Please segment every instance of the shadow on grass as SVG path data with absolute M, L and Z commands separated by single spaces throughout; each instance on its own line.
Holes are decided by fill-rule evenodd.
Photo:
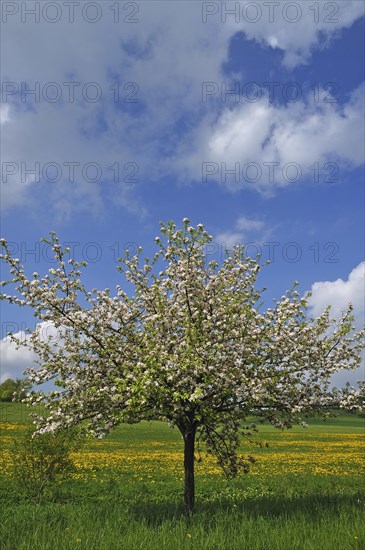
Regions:
M 332 496 L 310 495 L 293 498 L 264 497 L 239 503 L 223 502 L 201 503 L 197 502 L 194 514 L 204 526 L 211 527 L 220 515 L 232 514 L 248 518 L 256 519 L 260 517 L 265 519 L 274 518 L 288 518 L 296 516 L 300 516 L 315 524 L 326 514 L 339 515 L 344 508 L 359 507 L 359 503 L 364 501 L 361 495 L 336 495 Z M 159 525 L 167 521 L 176 521 L 183 517 L 183 505 L 177 505 L 176 501 L 169 503 L 145 503 L 128 505 L 128 511 L 135 519 L 143 520 L 149 525 Z
M 70 513 L 68 511 L 81 509 L 95 521 L 95 512 L 97 508 L 97 521 L 102 522 L 110 520 L 118 521 L 124 516 L 126 521 L 144 522 L 148 526 L 157 527 L 167 523 L 175 523 L 184 519 L 182 496 L 182 492 L 166 485 L 164 495 L 155 493 L 146 486 L 140 485 L 141 490 L 126 493 L 125 488 L 111 481 L 103 487 L 95 482 L 91 487 L 86 484 L 71 482 L 54 490 L 52 495 L 44 497 L 38 509 L 46 512 L 49 507 L 51 515 L 58 509 L 57 516 Z M 335 517 L 340 515 L 344 510 L 350 514 L 355 510 L 360 510 L 364 503 L 364 496 L 358 488 L 348 488 L 348 492 L 342 487 L 343 492 L 331 495 L 318 492 L 293 496 L 273 494 L 269 495 L 259 495 L 242 499 L 237 498 L 233 500 L 222 498 L 214 500 L 214 492 L 206 491 L 205 498 L 210 497 L 211 502 L 204 502 L 198 493 L 196 501 L 196 509 L 192 521 L 196 518 L 197 522 L 207 530 L 212 529 L 219 521 L 225 522 L 229 514 L 238 520 L 274 519 L 286 519 L 299 517 L 315 525 L 328 515 Z M 8 482 L 0 487 L 0 501 L 7 505 L 24 506 L 32 509 L 35 505 L 17 493 L 16 486 Z M 154 501 L 157 495 L 161 500 Z

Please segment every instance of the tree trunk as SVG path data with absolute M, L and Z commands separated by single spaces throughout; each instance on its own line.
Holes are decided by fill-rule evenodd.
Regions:
M 195 428 L 190 429 L 183 434 L 184 442 L 184 464 L 185 480 L 184 501 L 184 505 L 185 515 L 189 516 L 194 510 L 195 498 L 194 462 L 195 434 Z

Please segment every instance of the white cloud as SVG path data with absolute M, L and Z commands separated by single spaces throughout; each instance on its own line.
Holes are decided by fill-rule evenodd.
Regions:
M 331 305 L 331 315 L 337 319 L 344 310 L 345 312 L 350 302 L 353 306 L 353 312 L 355 319 L 355 325 L 358 330 L 365 325 L 365 261 L 362 262 L 351 271 L 347 280 L 339 279 L 332 281 L 327 281 L 315 282 L 311 288 L 312 295 L 309 299 L 310 311 L 315 318 L 322 313 L 326 306 Z M 363 360 L 361 367 L 354 372 L 342 371 L 333 376 L 333 383 L 338 386 L 342 386 L 348 381 L 354 385 L 357 381 L 365 379 L 365 365 Z
M 254 244 L 258 244 L 266 240 L 272 232 L 272 229 L 268 227 L 265 221 L 241 216 L 236 221 L 232 230 L 225 231 L 218 233 L 215 240 L 222 245 L 224 244 L 227 249 L 231 249 L 234 245 L 239 244 L 244 245 L 249 243 Z
M 9 337 L 5 337 L 0 342 L 0 360 L 1 364 L 0 375 L 0 383 L 9 378 L 15 379 L 23 377 L 23 371 L 27 368 L 32 366 L 35 356 L 28 348 L 22 347 L 16 349 L 15 343 L 11 341 Z M 23 340 L 27 337 L 24 331 L 15 332 L 15 336 Z
M 341 106 L 335 103 L 315 102 L 313 97 L 309 96 L 305 100 L 285 105 L 274 105 L 267 96 L 257 103 L 245 103 L 235 108 L 226 108 L 216 122 L 211 116 L 207 117 L 197 132 L 194 140 L 187 144 L 181 158 L 173 159 L 189 176 L 199 180 L 205 176 L 207 181 L 217 181 L 232 189 L 238 189 L 249 186 L 263 193 L 271 192 L 275 187 L 285 186 L 308 179 L 315 181 L 314 165 L 317 161 L 320 172 L 316 175 L 322 181 L 334 170 L 333 179 L 340 181 L 341 173 L 340 167 L 357 167 L 364 163 L 364 140 L 363 125 L 358 121 L 363 120 L 364 113 L 363 84 L 350 95 L 348 102 Z M 325 169 L 327 161 L 335 162 Z
M 235 25 L 228 16 L 226 24 L 222 24 L 219 15 L 203 23 L 201 2 L 150 2 L 139 3 L 139 24 L 113 23 L 111 10 L 104 9 L 102 19 L 93 25 L 80 18 L 81 7 L 75 8 L 75 23 L 68 23 L 64 6 L 61 21 L 53 24 L 41 20 L 38 24 L 29 15 L 26 24 L 21 22 L 20 13 L 9 17 L 3 28 L 4 53 L 2 66 L 3 80 L 20 86 L 23 81 L 33 88 L 39 82 L 42 97 L 43 85 L 53 82 L 61 86 L 63 102 L 53 103 L 41 99 L 30 107 L 28 102 L 18 102 L 11 96 L 4 108 L 6 123 L 2 146 L 2 162 L 24 163 L 29 170 L 38 161 L 43 168 L 47 163 L 79 162 L 81 167 L 90 162 L 98 162 L 103 171 L 103 178 L 94 185 L 77 174 L 75 182 L 67 182 L 67 170 L 63 169 L 60 181 L 42 186 L 28 177 L 22 178 L 19 172 L 3 184 L 2 207 L 6 209 L 18 204 L 36 205 L 38 201 L 48 200 L 51 208 L 59 217 L 68 216 L 80 208 L 100 214 L 106 201 L 113 201 L 142 216 L 146 211 L 138 196 L 139 183 L 131 184 L 125 181 L 124 165 L 132 161 L 139 165 L 138 181 L 156 181 L 162 175 L 188 173 L 197 180 L 206 153 L 229 160 L 245 148 L 245 154 L 260 158 L 265 140 L 269 138 L 273 150 L 267 149 L 265 158 L 290 156 L 293 142 L 303 150 L 320 145 L 326 154 L 329 150 L 321 143 L 329 139 L 331 149 L 337 148 L 351 159 L 358 154 L 359 124 L 355 125 L 359 112 L 356 105 L 348 105 L 349 111 L 337 115 L 331 106 L 317 114 L 307 106 L 290 107 L 281 111 L 263 102 L 237 110 L 223 113 L 217 125 L 212 124 L 217 112 L 208 119 L 202 119 L 201 82 L 220 82 L 231 39 L 237 31 L 244 30 L 247 37 L 283 49 L 287 65 L 306 60 L 311 50 L 320 44 L 319 32 L 335 37 L 339 29 L 349 26 L 362 14 L 361 2 L 340 2 L 339 24 L 311 23 L 312 12 L 308 12 L 298 24 L 287 23 L 280 17 L 270 24 L 267 17 L 254 24 Z M 140 105 L 121 103 L 117 111 L 112 100 L 113 92 L 109 86 L 120 80 L 122 95 L 124 83 L 134 82 L 139 85 Z M 102 88 L 101 101 L 94 103 L 86 102 L 81 94 L 84 83 L 95 82 Z M 77 80 L 81 85 L 75 90 L 76 99 L 72 104 L 67 101 L 67 88 L 63 83 Z M 122 170 L 118 184 L 114 183 L 109 167 L 117 161 Z M 197 159 L 188 154 L 189 146 L 195 143 L 201 155 Z M 277 121 L 275 137 L 270 138 L 272 116 Z M 182 117 L 188 122 L 183 132 L 179 126 Z M 294 130 L 289 122 L 295 120 Z
M 26 368 L 34 367 L 34 361 L 37 359 L 37 355 L 27 347 L 22 345 L 17 350 L 17 344 L 11 340 L 10 336 L 6 336 L 0 340 L 0 383 L 9 378 L 15 379 L 24 377 L 23 372 Z M 41 322 L 36 325 L 36 330 L 40 332 L 42 340 L 46 340 L 50 337 L 57 339 L 58 337 L 58 331 L 51 322 Z M 24 343 L 30 337 L 24 330 L 20 330 L 14 333 L 14 336 Z
M 365 319 L 365 262 L 361 262 L 358 266 L 353 269 L 346 281 L 340 278 L 334 281 L 329 281 L 315 282 L 311 288 L 312 295 L 309 300 L 313 316 L 318 316 L 324 309 L 327 305 L 331 304 L 331 315 L 338 318 L 343 311 L 347 309 L 349 303 L 353 304 L 356 321 L 358 327 L 363 326 Z
M 284 52 L 283 63 L 289 68 L 308 62 L 314 49 L 324 47 L 328 44 L 330 40 L 338 36 L 339 31 L 345 28 L 349 28 L 355 21 L 364 15 L 365 5 L 357 0 L 343 0 L 339 2 L 317 2 L 313 3 L 306 0 L 300 0 L 296 2 L 263 2 L 260 9 L 257 13 L 262 16 L 257 17 L 256 12 L 253 8 L 245 10 L 244 6 L 251 3 L 240 2 L 241 6 L 239 22 L 237 24 L 233 16 L 227 16 L 227 22 L 232 29 L 240 30 L 244 32 L 247 38 L 251 39 L 275 49 L 278 48 Z M 257 18 L 257 22 L 251 22 Z M 261 4 L 257 2 L 252 4 Z
M 242 216 L 242 217 L 238 218 L 236 222 L 236 226 L 238 230 L 245 231 L 260 231 L 264 228 L 265 224 L 263 221 L 254 219 L 250 219 L 246 217 Z
M 1 125 L 5 124 L 11 120 L 10 115 L 10 106 L 6 104 L 1 104 L 0 107 L 0 123 Z
M 104 177 L 99 183 L 93 184 L 81 177 L 79 169 L 74 183 L 67 182 L 68 171 L 63 169 L 60 181 L 43 185 L 23 177 L 20 170 L 2 186 L 2 208 L 31 201 L 36 208 L 36 201 L 47 197 L 52 208 L 59 210 L 60 217 L 81 208 L 97 212 L 102 211 L 104 202 L 110 200 L 143 215 L 145 206 L 138 202 L 137 184 L 126 182 L 128 170 L 123 168 L 129 161 L 139 165 L 138 180 L 157 179 L 163 165 L 159 160 L 165 148 L 174 148 L 174 127 L 181 115 L 201 108 L 201 80 L 216 80 L 227 52 L 228 38 L 217 31 L 218 24 L 202 25 L 200 4 L 180 2 L 144 2 L 140 6 L 139 24 L 113 24 L 110 19 L 112 12 L 104 9 L 105 17 L 95 25 L 86 23 L 78 16 L 72 25 L 66 22 L 54 24 L 43 22 L 22 24 L 19 18 L 9 17 L 3 35 L 7 53 L 3 63 L 3 80 L 13 82 L 20 87 L 25 81 L 30 89 L 39 82 L 41 99 L 28 108 L 29 102 L 17 102 L 2 145 L 2 162 L 24 163 L 27 168 L 32 168 L 39 161 L 41 168 L 52 161 L 63 167 L 64 162 L 79 162 L 81 167 L 90 162 L 97 162 L 102 168 Z M 63 101 L 53 104 L 42 99 L 43 85 L 53 81 L 61 87 Z M 102 90 L 101 101 L 94 103 L 86 102 L 81 94 L 84 83 L 96 82 Z M 141 103 L 137 105 L 122 103 L 127 93 L 122 87 L 129 82 L 135 82 L 139 87 L 138 96 Z M 75 90 L 76 99 L 72 104 L 67 100 L 68 88 L 62 84 L 71 80 L 81 83 Z M 113 98 L 114 93 L 109 87 L 120 81 L 121 101 L 117 110 Z M 107 168 L 117 162 L 120 168 L 119 183 L 113 183 L 114 173 Z M 28 55 L 24 57 L 23 44 L 27 44 Z M 15 103 L 14 97 L 8 96 L 9 104 Z

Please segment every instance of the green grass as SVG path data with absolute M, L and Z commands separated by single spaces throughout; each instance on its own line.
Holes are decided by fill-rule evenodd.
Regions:
M 27 423 L 31 422 L 29 415 L 30 410 L 25 404 L 9 402 L 0 402 L 0 423 L 4 422 Z M 31 410 L 37 413 L 41 413 L 45 410 L 42 406 L 37 407 L 32 408 Z
M 364 481 L 358 466 L 359 447 L 352 447 L 364 431 L 364 419 L 348 414 L 324 422 L 313 418 L 307 431 L 297 427 L 288 432 L 280 432 L 266 425 L 260 428 L 261 437 L 270 443 L 269 449 L 249 448 L 265 466 L 264 470 L 254 468 L 251 474 L 229 482 L 217 473 L 204 473 L 203 466 L 197 465 L 197 511 L 189 522 L 182 516 L 182 443 L 178 431 L 156 422 L 120 427 L 101 443 L 92 441 L 80 453 L 81 458 L 94 452 L 95 462 L 82 479 L 71 479 L 53 488 L 38 505 L 27 501 L 12 478 L 0 475 L 1 522 L 0 547 L 5 550 L 71 549 L 172 550 L 178 549 L 213 550 L 352 550 L 365 548 Z M 2 449 L 6 450 L 10 436 L 15 436 L 26 419 L 25 408 L 15 404 L 0 404 L 0 420 L 12 429 L 5 430 Z M 331 452 L 339 463 L 339 474 L 318 475 L 314 473 L 318 463 L 331 464 Z M 120 452 L 121 463 L 101 467 L 97 460 L 98 453 L 107 453 L 111 459 Z M 296 460 L 303 463 L 303 472 L 297 474 L 294 467 Z M 151 459 L 138 460 L 139 454 L 150 453 Z M 123 459 L 130 456 L 136 459 L 131 462 Z

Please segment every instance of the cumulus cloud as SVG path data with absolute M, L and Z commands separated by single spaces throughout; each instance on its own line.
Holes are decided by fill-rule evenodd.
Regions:
M 311 290 L 312 294 L 309 300 L 310 310 L 311 314 L 315 317 L 320 315 L 326 306 L 331 305 L 331 315 L 336 318 L 340 317 L 341 313 L 347 309 L 350 302 L 353 307 L 353 312 L 355 319 L 355 325 L 358 330 L 365 325 L 365 262 L 363 261 L 350 272 L 347 281 L 340 278 L 333 281 L 326 281 L 316 282 L 312 285 Z M 365 365 L 363 360 L 361 367 L 352 373 L 345 371 L 341 371 L 332 378 L 335 385 L 342 386 L 348 381 L 353 384 L 365 378 Z
M 48 200 L 49 206 L 60 218 L 70 216 L 78 208 L 96 214 L 102 212 L 105 201 L 112 201 L 141 216 L 145 215 L 146 209 L 139 196 L 139 184 L 145 181 L 157 181 L 162 176 L 170 175 L 200 179 L 201 163 L 208 152 L 213 159 L 232 159 L 245 148 L 245 156 L 259 158 L 265 148 L 263 159 L 290 158 L 295 144 L 301 151 L 319 148 L 323 155 L 335 150 L 352 160 L 358 161 L 359 129 L 353 121 L 360 115 L 357 104 L 348 104 L 348 111 L 341 112 L 330 106 L 320 112 L 303 104 L 280 110 L 263 102 L 222 114 L 216 124 L 217 111 L 206 119 L 201 99 L 202 82 L 220 82 L 228 55 L 230 41 L 237 32 L 245 32 L 246 37 L 283 50 L 287 66 L 307 60 L 310 51 L 322 43 L 320 36 L 335 37 L 340 29 L 350 26 L 363 13 L 362 2 L 345 1 L 339 3 L 338 24 L 325 24 L 322 20 L 327 13 L 320 13 L 321 23 L 313 23 L 313 13 L 306 8 L 303 17 L 295 24 L 278 17 L 272 22 L 265 15 L 257 23 L 233 22 L 231 16 L 222 24 L 221 12 L 203 23 L 201 2 L 154 2 L 139 3 L 138 24 L 114 23 L 112 10 L 104 9 L 100 20 L 93 24 L 80 17 L 81 5 L 75 8 L 74 23 L 68 22 L 66 6 L 62 6 L 61 20 L 51 24 L 43 19 L 37 24 L 30 15 L 24 25 L 20 12 L 8 17 L 3 27 L 3 42 L 6 46 L 2 69 L 4 83 L 14 83 L 3 106 L 6 133 L 2 145 L 2 163 L 15 163 L 2 187 L 2 207 L 6 209 L 21 204 L 36 206 L 37 202 Z M 82 170 L 90 162 L 98 163 L 102 176 L 94 182 L 86 177 Z M 133 88 L 123 88 L 128 82 L 136 86 L 139 103 L 125 103 L 126 96 Z M 85 100 L 96 90 L 84 88 L 89 83 L 96 83 L 102 92 L 97 102 Z M 61 100 L 54 102 L 48 100 L 56 90 L 46 86 L 53 81 L 61 91 Z M 44 175 L 44 167 L 51 162 L 61 167 L 60 178 L 51 170 Z M 23 171 L 33 170 L 37 162 L 40 166 L 42 182 Z M 74 102 L 69 100 L 69 82 L 77 83 Z M 65 163 L 78 162 L 73 180 Z M 137 164 L 138 174 L 130 179 L 129 163 Z M 199 158 L 192 157 L 189 148 L 193 144 L 198 148 Z M 21 96 L 24 89 L 39 89 L 35 95 Z M 115 82 L 120 84 L 120 101 L 115 101 Z M 118 162 L 118 175 L 112 168 Z
M 356 323 L 358 327 L 364 326 L 365 316 L 365 262 L 362 262 L 352 270 L 347 280 L 339 278 L 334 281 L 329 281 L 315 282 L 311 288 L 311 295 L 309 302 L 313 316 L 318 316 L 324 309 L 327 305 L 331 304 L 331 313 L 334 317 L 338 318 L 343 311 L 347 309 L 349 302 L 353 305 L 356 318 Z
M 27 347 L 23 346 L 17 347 L 17 344 L 7 335 L 0 340 L 0 383 L 9 378 L 15 379 L 23 377 L 24 370 L 33 366 L 38 356 Z M 46 340 L 51 337 L 56 341 L 58 338 L 58 331 L 52 323 L 47 322 L 37 323 L 36 330 L 40 333 L 41 339 Z M 13 332 L 14 336 L 24 343 L 29 339 L 29 334 L 23 329 L 16 331 L 14 329 L 14 323 L 9 323 L 9 332 Z
M 0 383 L 9 378 L 14 379 L 23 377 L 23 371 L 27 368 L 32 366 L 35 356 L 31 351 L 24 347 L 17 349 L 15 343 L 11 341 L 9 337 L 5 337 L 0 342 L 0 358 L 1 362 L 0 377 Z M 19 339 L 23 340 L 27 337 L 24 331 L 20 331 L 14 334 Z
M 200 5 L 191 3 L 188 10 L 185 3 L 146 2 L 140 5 L 139 24 L 115 24 L 110 20 L 111 10 L 104 10 L 104 17 L 94 25 L 86 22 L 76 14 L 74 23 L 70 24 L 65 17 L 58 23 L 50 24 L 42 20 L 34 25 L 31 18 L 25 26 L 17 17 L 8 17 L 3 38 L 7 45 L 3 68 L 3 80 L 8 87 L 5 102 L 11 107 L 12 117 L 3 140 L 2 159 L 10 169 L 2 189 L 2 207 L 6 209 L 22 203 L 48 199 L 52 209 L 58 209 L 60 217 L 82 207 L 94 213 L 102 211 L 103 203 L 109 200 L 121 205 L 140 215 L 145 214 L 145 207 L 139 199 L 137 185 L 147 178 L 157 180 L 161 171 L 163 156 L 173 148 L 177 139 L 176 126 L 180 117 L 200 109 L 200 79 L 215 80 L 226 56 L 228 37 L 216 32 L 219 23 L 202 26 Z M 101 170 L 101 176 L 95 184 L 81 172 L 89 162 L 96 162 Z M 95 83 L 100 92 L 98 102 L 87 101 L 88 83 Z M 46 86 L 53 81 L 62 93 L 60 101 L 54 103 L 46 98 L 55 92 Z M 51 168 L 45 178 L 44 168 L 50 162 L 62 167 L 59 179 Z M 42 182 L 25 174 L 38 164 Z M 65 163 L 77 162 L 74 179 L 70 181 L 69 170 Z M 66 82 L 76 82 L 73 102 L 69 101 L 69 87 Z M 137 103 L 126 102 L 133 90 L 137 90 Z M 22 50 L 22 43 L 27 43 L 28 57 Z M 119 83 L 119 95 L 116 100 L 115 83 Z M 24 93 L 31 89 L 37 90 L 35 95 Z M 90 86 L 89 96 L 95 92 Z
M 365 8 L 364 3 L 357 0 L 350 0 L 338 2 L 324 2 L 312 3 L 305 0 L 294 2 L 283 1 L 279 2 L 240 2 L 240 11 L 237 17 L 227 16 L 227 22 L 231 28 L 244 32 L 246 37 L 271 48 L 283 50 L 283 64 L 289 68 L 308 62 L 314 49 L 326 47 L 331 39 L 336 38 L 340 30 L 348 28 L 358 19 L 364 15 Z
M 278 187 L 287 186 L 310 178 L 315 181 L 313 164 L 318 163 L 318 171 L 321 170 L 320 178 L 331 177 L 330 171 L 334 171 L 333 179 L 339 181 L 339 163 L 346 167 L 358 167 L 364 162 L 364 137 L 362 125 L 358 123 L 364 117 L 364 86 L 362 85 L 352 93 L 347 102 L 342 107 L 336 103 L 316 102 L 310 95 L 304 100 L 284 105 L 274 105 L 267 96 L 257 103 L 246 103 L 234 108 L 225 108 L 216 122 L 208 117 L 197 132 L 195 141 L 186 147 L 184 159 L 174 158 L 191 176 L 206 181 L 217 181 L 232 189 L 238 189 L 249 186 L 265 194 Z M 326 166 L 329 161 L 334 163 Z

